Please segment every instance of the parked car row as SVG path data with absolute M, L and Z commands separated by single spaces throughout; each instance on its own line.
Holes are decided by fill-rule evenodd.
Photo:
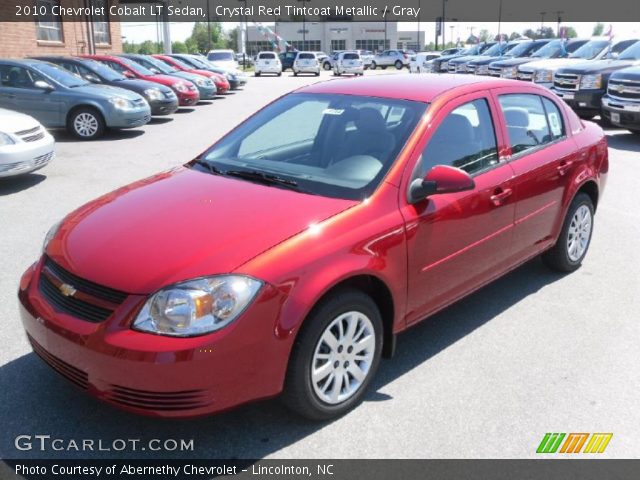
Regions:
M 125 55 L 43 56 L 25 59 L 0 59 L 0 177 L 28 173 L 43 167 L 54 158 L 54 139 L 46 130 L 64 128 L 80 140 L 93 140 L 103 135 L 106 129 L 128 129 L 143 126 L 154 116 L 173 114 L 179 107 L 196 105 L 201 100 L 212 99 L 246 84 L 246 76 L 235 70 L 228 70 L 210 63 L 203 56 L 182 54 L 166 55 Z
M 588 39 L 552 39 L 528 40 L 478 45 L 447 58 L 443 56 L 423 62 L 424 71 L 473 74 L 515 79 L 532 82 L 550 89 L 560 97 L 583 119 L 591 119 L 598 114 L 604 121 L 640 134 L 640 38 L 623 39 L 614 42 L 607 38 Z
M 358 49 L 351 51 L 341 51 L 331 56 L 322 56 L 323 52 L 306 51 L 284 52 L 278 55 L 271 51 L 260 52 L 255 56 L 254 73 L 256 77 L 269 73 L 281 76 L 282 72 L 288 69 L 293 71 L 294 76 L 305 73 L 313 74 L 319 77 L 321 68 L 333 70 L 334 75 L 339 76 L 343 74 L 363 75 L 364 71 L 367 67 L 367 61 Z

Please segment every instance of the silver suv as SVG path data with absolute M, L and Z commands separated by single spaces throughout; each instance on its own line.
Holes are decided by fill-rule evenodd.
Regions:
M 373 71 L 378 67 L 385 69 L 389 66 L 395 66 L 395 68 L 399 70 L 404 67 L 408 67 L 410 61 L 409 54 L 402 50 L 386 50 L 374 56 L 370 67 Z

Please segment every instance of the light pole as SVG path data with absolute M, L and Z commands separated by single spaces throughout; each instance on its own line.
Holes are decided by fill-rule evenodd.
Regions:
M 445 8 L 445 4 L 447 0 L 442 0 L 442 24 L 441 28 L 442 34 L 442 49 L 446 48 L 445 35 L 445 15 L 446 13 Z
M 453 41 L 454 36 L 453 31 L 455 27 L 454 25 L 450 25 L 450 28 L 451 34 L 450 36 L 451 38 L 452 43 Z M 447 47 L 443 45 L 443 48 L 445 48 Z
M 307 50 L 306 41 L 306 20 L 305 3 L 312 1 L 310 0 L 297 0 L 297 1 L 302 3 L 303 9 L 303 24 L 302 28 L 303 38 L 303 46 L 302 50 Z
M 244 40 L 242 48 L 243 60 L 243 72 L 247 67 L 247 55 L 246 51 L 249 43 L 248 36 L 248 32 L 247 9 L 247 0 L 238 0 L 242 3 L 244 3 L 244 11 L 243 9 L 244 17 Z

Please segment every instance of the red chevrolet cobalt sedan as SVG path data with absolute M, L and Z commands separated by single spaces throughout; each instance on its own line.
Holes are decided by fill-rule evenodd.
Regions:
M 19 293 L 24 327 L 35 352 L 55 370 L 92 395 L 133 412 L 159 416 L 192 416 L 217 412 L 250 401 L 281 394 L 287 405 L 308 418 L 323 419 L 342 414 L 360 402 L 383 357 L 392 355 L 397 334 L 541 253 L 549 267 L 569 273 L 579 267 L 587 252 L 608 169 L 607 143 L 599 126 L 581 120 L 549 91 L 531 84 L 479 76 L 376 76 L 318 83 L 287 94 L 256 113 L 188 164 L 127 186 L 83 206 L 53 227 L 46 237 L 43 255 L 21 278 Z

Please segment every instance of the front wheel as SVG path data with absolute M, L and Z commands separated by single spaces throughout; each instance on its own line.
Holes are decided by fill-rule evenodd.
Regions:
M 563 272 L 572 272 L 579 268 L 588 250 L 592 234 L 594 221 L 594 206 L 590 197 L 584 193 L 579 193 L 573 200 L 566 215 L 561 232 L 555 246 L 543 254 L 543 261 L 550 268 Z
M 93 108 L 89 107 L 85 107 L 77 109 L 69 118 L 67 124 L 68 130 L 76 137 L 83 140 L 92 140 L 102 136 L 105 130 L 105 123 L 101 114 Z
M 360 402 L 378 367 L 382 349 L 382 318 L 376 305 L 368 295 L 356 290 L 346 290 L 332 296 L 317 306 L 306 320 L 296 340 L 289 363 L 283 396 L 283 400 L 290 409 L 309 419 L 322 420 L 342 415 Z
M 370 65 L 371 70 L 376 70 L 377 66 L 376 62 L 374 61 L 372 61 L 371 66 Z
M 398 60 L 395 62 L 395 66 L 397 70 L 401 70 L 403 67 L 403 63 L 399 60 Z

